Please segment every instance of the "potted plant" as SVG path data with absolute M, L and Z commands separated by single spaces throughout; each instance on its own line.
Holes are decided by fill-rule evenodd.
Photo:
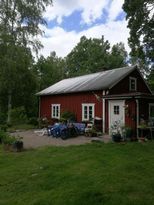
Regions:
M 21 137 L 17 136 L 19 137 L 11 136 L 6 133 L 4 137 L 3 138 L 2 142 L 3 144 L 4 150 L 9 151 L 14 151 L 19 152 L 17 151 L 22 151 L 23 147 L 23 142 L 21 141 Z
M 122 139 L 121 133 L 121 129 L 120 122 L 116 121 L 115 121 L 113 125 L 111 127 L 112 140 L 115 142 L 120 142 Z
M 132 128 L 128 126 L 123 126 L 122 129 L 122 136 L 125 142 L 126 141 L 131 141 L 132 133 Z
M 19 136 L 18 135 L 15 139 L 15 140 L 12 145 L 13 145 L 14 152 L 15 151 L 17 151 L 18 152 L 23 150 L 23 142 L 21 137 Z
M 15 137 L 11 136 L 9 136 L 6 132 L 5 136 L 4 136 L 2 141 L 4 150 L 7 151 L 13 151 L 13 149 L 12 145 L 15 141 Z

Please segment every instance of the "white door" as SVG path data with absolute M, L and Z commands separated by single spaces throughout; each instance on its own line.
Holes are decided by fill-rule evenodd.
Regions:
M 111 130 L 111 127 L 116 123 L 120 124 L 122 127 L 125 123 L 125 118 L 124 103 L 125 103 L 124 100 L 112 100 L 110 101 L 109 102 L 109 130 Z

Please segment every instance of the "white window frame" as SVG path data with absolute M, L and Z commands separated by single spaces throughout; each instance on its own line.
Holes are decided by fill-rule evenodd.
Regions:
M 94 119 L 95 113 L 95 104 L 93 103 L 83 103 L 82 106 L 82 121 L 89 121 L 90 120 L 89 117 L 89 107 L 92 107 L 92 119 Z M 87 107 L 87 118 L 84 116 L 85 112 L 83 111 L 85 111 L 85 107 Z
M 130 77 L 129 80 L 129 90 L 132 91 L 136 91 L 137 89 L 137 79 L 134 77 Z M 133 80 L 135 84 L 135 88 L 133 90 L 132 85 L 132 80 Z
M 60 119 L 60 104 L 52 104 L 51 107 L 51 118 Z M 56 113 L 54 113 L 54 108 L 55 110 Z M 58 107 L 58 111 L 57 113 L 57 109 Z

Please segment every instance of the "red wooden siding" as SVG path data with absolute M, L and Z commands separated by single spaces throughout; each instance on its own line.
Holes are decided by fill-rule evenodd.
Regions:
M 132 100 L 126 100 L 125 103 L 126 108 L 125 109 L 125 125 L 130 127 L 134 130 L 136 130 L 137 122 L 137 114 L 136 116 L 137 112 L 137 107 L 135 99 L 130 99 Z
M 133 71 L 130 75 L 126 77 L 122 80 L 116 85 L 112 88 L 111 88 L 109 93 L 110 95 L 121 94 L 131 93 L 132 91 L 129 90 L 129 77 L 135 77 L 137 80 L 137 90 L 136 92 L 146 93 L 150 94 L 150 92 L 141 76 L 140 75 L 136 69 L 135 71 Z
M 92 92 L 78 93 L 69 94 L 57 95 L 45 96 L 41 96 L 40 101 L 40 109 L 41 107 L 40 113 L 41 117 L 46 117 L 49 119 L 51 119 L 51 104 L 60 104 L 60 111 L 61 113 L 65 111 L 70 111 L 76 114 L 77 120 L 79 122 L 83 121 L 82 120 L 82 103 L 94 103 L 95 105 L 95 116 L 102 118 L 102 98 L 101 100 L 102 92 L 100 91 L 94 93 L 100 96 L 100 102 Z

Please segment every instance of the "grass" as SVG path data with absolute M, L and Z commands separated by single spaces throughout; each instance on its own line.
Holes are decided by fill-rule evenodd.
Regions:
M 37 128 L 38 127 L 31 124 L 16 124 L 18 125 L 13 125 L 10 127 L 8 129 L 9 132 L 13 132 L 17 130 L 28 130 Z
M 19 153 L 5 153 L 0 146 L 0 205 L 82 205 L 120 205 L 150 205 L 154 204 L 154 142 L 148 142 L 146 143 L 129 143 L 124 145 L 120 144 L 110 144 L 96 143 L 79 146 L 61 147 L 46 147 Z

